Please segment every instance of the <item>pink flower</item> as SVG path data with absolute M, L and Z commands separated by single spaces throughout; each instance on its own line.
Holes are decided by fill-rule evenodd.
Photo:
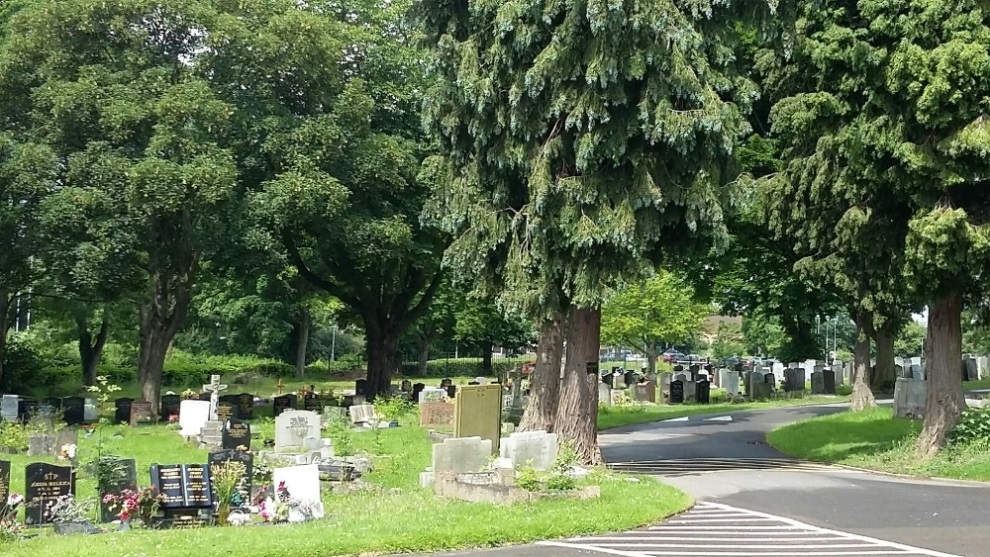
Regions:
M 103 504 L 108 504 L 114 501 L 117 498 L 112 494 L 105 494 L 102 500 Z

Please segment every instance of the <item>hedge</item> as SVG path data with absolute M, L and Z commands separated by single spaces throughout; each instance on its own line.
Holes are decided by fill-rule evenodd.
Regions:
M 458 358 L 454 359 L 432 360 L 428 361 L 425 377 L 443 378 L 448 377 L 473 377 L 486 375 L 481 358 Z M 533 360 L 532 358 L 500 358 L 492 361 L 492 374 L 498 374 L 509 371 Z M 402 375 L 412 377 L 419 376 L 419 367 L 417 362 L 403 362 L 399 368 Z

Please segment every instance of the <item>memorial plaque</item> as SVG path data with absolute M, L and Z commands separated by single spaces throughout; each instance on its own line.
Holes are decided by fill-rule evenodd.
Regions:
M 11 480 L 10 476 L 11 462 L 0 460 L 0 510 L 6 506 L 10 492 L 10 486 Z
M 226 401 L 222 401 L 217 403 L 217 421 L 224 423 L 231 419 L 236 419 L 238 407 L 237 404 Z
M 154 420 L 151 403 L 142 401 L 133 401 L 131 404 L 130 420 L 129 421 L 132 427 L 136 426 L 139 422 L 149 422 Z
M 48 523 L 51 517 L 46 516 L 46 510 L 49 505 L 60 497 L 75 495 L 75 475 L 71 467 L 60 466 L 44 463 L 33 463 L 26 466 L 25 471 L 26 477 L 25 488 L 25 524 L 32 526 L 38 526 Z
M 182 465 L 151 465 L 151 480 L 153 485 L 161 496 L 161 502 L 160 506 L 164 509 L 177 508 L 181 508 L 185 506 L 185 500 L 183 486 L 183 476 Z
M 680 380 L 675 380 L 670 383 L 670 404 L 680 404 L 684 402 L 684 382 Z
M 163 395 L 161 398 L 160 416 L 166 421 L 170 420 L 172 416 L 180 416 L 181 401 L 181 397 L 178 395 L 171 394 L 173 395 Z
M 249 506 L 251 502 L 253 467 L 253 455 L 248 452 L 244 452 L 233 450 L 222 450 L 224 451 L 214 452 L 209 454 L 208 461 L 210 466 L 223 464 L 229 461 L 241 462 L 245 467 L 245 472 L 238 486 L 238 490 L 240 494 L 240 501 L 238 506 Z
M 242 393 L 237 396 L 237 400 L 240 419 L 248 420 L 253 419 L 254 401 L 254 396 L 249 393 Z
M 292 408 L 291 404 L 292 400 L 289 395 L 284 395 L 273 398 L 273 416 L 276 417 L 282 413 Z
M 131 414 L 132 403 L 134 402 L 134 398 L 119 398 L 114 401 L 115 408 L 114 419 L 114 424 L 129 423 Z
M 212 489 L 210 483 L 210 473 L 208 465 L 182 465 L 183 487 L 185 498 L 185 507 L 190 508 L 208 508 L 213 506 L 213 498 Z
M 68 397 L 63 400 L 64 421 L 68 425 L 80 425 L 84 423 L 85 401 L 82 397 Z
M 234 450 L 240 447 L 244 447 L 246 451 L 251 449 L 251 431 L 249 423 L 234 418 L 229 420 L 226 424 L 222 433 L 222 447 L 225 449 Z

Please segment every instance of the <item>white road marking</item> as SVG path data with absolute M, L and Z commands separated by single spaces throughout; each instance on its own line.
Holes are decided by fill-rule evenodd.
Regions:
M 668 556 L 691 557 L 853 557 L 875 555 L 910 557 L 956 557 L 960 556 L 805 524 L 792 519 L 715 503 L 701 502 L 693 509 L 656 526 L 612 535 L 575 537 L 566 540 L 538 542 L 539 545 L 585 550 L 623 557 L 659 557 Z
M 678 476 L 703 474 L 726 471 L 754 470 L 767 471 L 796 471 L 814 473 L 844 473 L 863 474 L 863 471 L 789 458 L 697 458 L 693 459 L 664 459 L 641 461 L 615 462 L 607 465 L 611 468 L 626 473 L 635 473 L 651 475 Z
M 733 420 L 732 415 L 722 416 L 708 418 L 703 421 L 710 422 L 732 422 Z

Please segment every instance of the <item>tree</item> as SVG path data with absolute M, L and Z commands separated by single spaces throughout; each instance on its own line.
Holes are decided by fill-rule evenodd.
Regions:
M 744 338 L 742 333 L 741 324 L 724 321 L 719 323 L 715 336 L 710 345 L 711 357 L 719 361 L 723 361 L 728 357 L 741 355 L 745 349 Z
M 799 212 L 786 214 L 791 218 L 813 218 L 817 231 L 836 229 L 834 240 L 842 250 L 837 269 L 847 278 L 862 342 L 870 326 L 878 326 L 876 316 L 892 316 L 902 268 L 909 300 L 929 305 L 928 356 L 929 399 L 918 447 L 923 456 L 936 453 L 965 406 L 961 388 L 961 344 L 960 317 L 965 296 L 972 293 L 987 264 L 985 232 L 988 164 L 984 99 L 990 91 L 990 55 L 986 54 L 990 33 L 986 7 L 974 0 L 941 2 L 860 0 L 856 1 L 801 2 L 792 61 L 784 66 L 777 82 L 786 85 L 787 96 L 775 106 L 774 129 L 787 136 L 789 182 L 803 186 L 792 195 Z M 804 238 L 809 246 L 825 247 L 812 230 Z M 857 368 L 869 353 L 857 345 Z M 819 218 L 807 209 L 842 213 Z
M 736 173 L 731 163 L 733 143 L 748 130 L 743 114 L 754 95 L 753 84 L 737 74 L 735 57 L 724 55 L 738 39 L 737 20 L 767 8 L 764 2 L 695 2 L 688 9 L 675 2 L 596 5 L 526 1 L 509 3 L 470 4 L 463 0 L 421 0 L 417 7 L 427 40 L 434 50 L 433 71 L 440 76 L 427 96 L 426 117 L 443 154 L 430 160 L 426 168 L 441 187 L 431 216 L 456 238 L 447 258 L 451 264 L 501 295 L 503 302 L 533 318 L 542 334 L 557 338 L 556 328 L 566 330 L 566 366 L 560 388 L 554 430 L 588 462 L 600 461 L 596 432 L 596 375 L 587 372 L 598 360 L 601 305 L 605 292 L 620 276 L 640 273 L 666 253 L 701 247 L 724 233 L 722 199 Z M 541 340 L 541 350 L 550 355 L 558 343 Z
M 926 331 L 925 327 L 910 319 L 901 329 L 894 342 L 894 350 L 897 355 L 904 357 L 913 357 L 923 355 L 923 345 Z
M 248 127 L 241 153 L 251 214 L 266 230 L 270 249 L 283 251 L 302 277 L 345 304 L 361 318 L 366 336 L 370 397 L 388 392 L 401 337 L 427 310 L 441 283 L 440 261 L 447 238 L 422 224 L 419 217 L 430 186 L 416 178 L 425 150 L 417 108 L 425 87 L 418 53 L 401 18 L 407 4 L 309 2 L 299 9 L 302 24 L 319 36 L 307 37 L 321 46 L 315 50 L 300 39 L 296 53 L 300 71 L 285 67 L 287 82 L 271 89 L 265 76 L 259 73 L 244 91 L 231 92 L 238 106 L 264 106 L 269 118 L 243 123 Z M 282 64 L 281 41 L 274 41 L 265 55 Z M 261 143 L 265 158 L 259 162 L 253 153 L 255 142 Z M 295 36 L 294 27 L 279 27 L 282 35 Z
M 482 368 L 485 375 L 492 374 L 492 351 L 496 345 L 514 350 L 532 343 L 532 329 L 527 321 L 498 307 L 497 301 L 492 297 L 484 299 L 466 293 L 463 304 L 456 310 L 454 330 L 456 340 L 480 349 L 482 357 Z
M 783 329 L 772 319 L 755 313 L 742 318 L 741 330 L 746 353 L 757 356 L 773 356 L 779 353 L 781 347 L 785 341 Z
M 660 269 L 651 277 L 635 283 L 624 285 L 606 300 L 602 313 L 602 339 L 610 343 L 632 347 L 646 355 L 650 373 L 655 372 L 656 360 L 665 345 L 684 343 L 699 332 L 711 308 L 694 300 L 694 290 L 681 277 L 670 271 Z

